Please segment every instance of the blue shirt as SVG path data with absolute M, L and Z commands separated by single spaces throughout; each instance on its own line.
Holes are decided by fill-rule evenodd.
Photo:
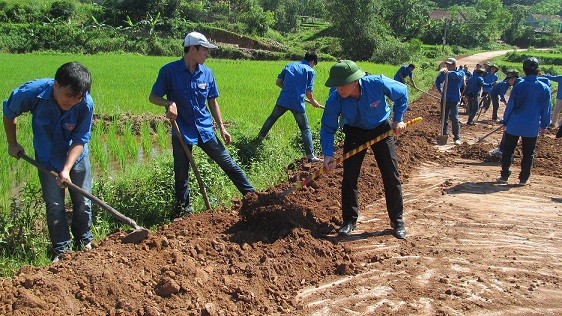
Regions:
M 477 73 L 476 73 L 468 80 L 467 84 L 466 93 L 469 96 L 477 94 L 479 94 L 481 90 L 484 86 L 489 86 L 493 85 L 491 84 L 484 83 L 484 78 L 483 80 L 482 76 Z
M 394 122 L 401 122 L 407 107 L 408 97 L 406 85 L 382 75 L 369 75 L 361 78 L 358 81 L 361 93 L 358 99 L 352 97 L 342 98 L 336 90 L 332 91 L 326 103 L 321 122 L 320 138 L 323 154 L 326 156 L 333 156 L 334 146 L 334 135 L 338 127 L 338 116 L 342 118 L 346 125 L 348 125 L 366 130 L 374 129 L 388 120 L 390 116 L 391 110 L 386 101 L 386 97 L 393 101 L 393 118 Z
M 9 119 L 13 119 L 26 112 L 30 112 L 32 116 L 33 144 L 36 158 L 41 164 L 49 165 L 58 171 L 62 170 L 72 144 L 81 144 L 85 147 L 76 162 L 80 161 L 89 153 L 87 144 L 90 140 L 94 103 L 89 93 L 85 93 L 84 98 L 77 104 L 67 111 L 63 112 L 54 100 L 53 93 L 54 79 L 46 78 L 28 82 L 13 90 L 8 99 L 3 101 L 3 115 Z
M 314 80 L 316 73 L 306 60 L 303 60 L 299 62 L 292 62 L 286 65 L 278 76 L 278 79 L 282 79 L 283 83 L 283 86 L 276 102 L 277 105 L 302 113 L 305 112 L 305 93 L 308 91 L 313 91 Z
M 531 75 L 525 77 L 522 81 L 514 86 L 511 92 L 503 117 L 503 124 L 506 125 L 506 132 L 512 135 L 526 137 L 537 137 L 539 132 L 539 128 L 546 129 L 550 122 L 551 110 L 551 90 L 548 86 L 538 79 L 536 75 Z
M 558 76 L 550 75 L 545 75 L 543 76 L 549 79 L 549 80 L 554 81 L 558 83 L 558 89 L 556 97 L 556 99 L 562 99 L 562 91 L 560 88 L 561 85 L 560 84 L 562 81 L 562 75 L 556 75 Z
M 188 144 L 194 145 L 198 144 L 198 137 L 201 137 L 202 142 L 204 143 L 216 137 L 213 126 L 213 119 L 207 107 L 207 100 L 217 98 L 219 94 L 212 71 L 204 65 L 198 64 L 193 74 L 188 69 L 183 59 L 168 63 L 163 66 L 160 70 L 151 92 L 156 95 L 162 97 L 166 96 L 168 100 L 175 102 L 178 109 L 177 123 L 183 135 L 184 141 Z M 171 135 L 175 135 L 174 128 Z
M 492 84 L 498 80 L 498 75 L 496 74 L 492 74 L 491 72 L 487 72 L 487 73 L 484 77 L 484 82 L 488 84 Z M 490 86 L 483 86 L 483 92 L 488 93 L 491 91 L 492 87 L 492 85 L 488 85 Z
M 445 101 L 459 102 L 461 94 L 460 90 L 464 83 L 464 71 L 460 70 L 448 71 L 447 94 L 447 100 Z M 441 72 L 437 77 L 435 82 L 437 89 L 440 93 L 443 93 L 442 89 L 442 85 L 444 85 L 445 77 L 445 73 Z
M 405 79 L 406 77 L 410 77 L 410 79 L 413 79 L 413 74 L 412 72 L 407 65 L 402 65 L 396 73 L 393 79 L 402 83 L 405 83 Z M 402 78 L 399 76 L 402 75 Z
M 510 86 L 509 85 L 508 81 L 502 81 L 493 86 L 490 92 L 490 95 L 495 95 L 499 96 L 501 101 L 504 102 L 506 102 L 505 97 L 505 95 Z

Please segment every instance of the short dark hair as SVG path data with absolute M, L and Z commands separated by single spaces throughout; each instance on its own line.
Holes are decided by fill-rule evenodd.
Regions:
M 314 61 L 315 64 L 318 64 L 318 56 L 316 52 L 314 51 L 307 51 L 304 56 L 304 60 L 309 61 Z
M 56 72 L 55 77 L 56 82 L 62 87 L 70 86 L 71 89 L 74 95 L 84 94 L 90 91 L 91 87 L 91 75 L 88 69 L 84 67 L 84 66 L 77 62 L 68 62 L 59 67 Z
M 538 75 L 539 71 L 539 63 L 538 59 L 534 57 L 530 57 L 523 60 L 523 69 L 526 75 Z
M 188 49 L 192 46 L 196 48 L 195 49 L 198 51 L 202 45 L 192 45 L 190 46 L 188 46 L 184 47 L 184 54 L 188 54 L 186 53 L 190 50 Z
M 415 64 L 412 63 L 407 66 L 413 69 L 417 68 L 416 67 Z

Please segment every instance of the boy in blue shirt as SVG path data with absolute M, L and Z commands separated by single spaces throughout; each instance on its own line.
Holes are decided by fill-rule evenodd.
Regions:
M 474 125 L 474 118 L 478 111 L 479 96 L 481 92 L 483 87 L 492 85 L 484 83 L 483 77 L 486 73 L 486 71 L 482 69 L 477 69 L 468 81 L 467 84 L 465 93 L 468 99 L 468 116 L 467 125 Z
M 228 145 L 231 141 L 231 137 L 223 123 L 218 103 L 216 99 L 219 95 L 214 76 L 210 68 L 203 65 L 209 54 L 209 50 L 218 47 L 209 42 L 205 36 L 198 32 L 191 32 L 184 38 L 184 56 L 180 59 L 164 65 L 160 70 L 149 97 L 149 102 L 166 108 L 166 117 L 171 120 L 176 120 L 182 135 L 177 135 L 172 129 L 172 144 L 174 164 L 174 182 L 177 208 L 174 216 L 191 213 L 192 209 L 190 204 L 188 171 L 190 166 L 186 154 L 178 137 L 182 137 L 191 151 L 193 145 L 197 145 L 213 160 L 217 163 L 230 179 L 242 195 L 255 191 L 244 172 L 232 158 L 215 133 L 213 121 L 218 128 L 224 141 Z
M 418 89 L 413 78 L 413 72 L 415 68 L 416 68 L 414 64 L 413 64 L 406 65 L 402 65 L 396 73 L 393 79 L 404 84 L 406 84 L 406 80 L 407 76 L 409 78 L 412 85 L 415 89 Z
M 42 195 L 46 205 L 46 216 L 51 245 L 53 262 L 58 262 L 60 255 L 73 249 L 91 249 L 92 233 L 91 201 L 80 193 L 70 190 L 73 207 L 71 226 L 70 231 L 65 208 L 65 195 L 64 182 L 71 182 L 88 192 L 91 192 L 92 182 L 88 152 L 88 143 L 90 139 L 94 104 L 89 92 L 91 87 L 91 75 L 87 68 L 76 62 L 70 62 L 59 67 L 54 78 L 37 79 L 26 83 L 13 91 L 8 99 L 3 101 L 4 126 L 8 143 L 8 153 L 19 160 L 20 153 L 24 153 L 24 148 L 18 143 L 16 135 L 17 117 L 26 112 L 30 112 L 32 116 L 33 142 L 36 160 L 42 165 L 58 173 L 58 178 L 40 171 L 39 176 L 42 189 Z M 73 246 L 70 232 L 74 238 Z
M 257 136 L 257 141 L 262 141 L 275 123 L 286 111 L 291 111 L 300 130 L 304 145 L 305 152 L 309 162 L 319 162 L 322 160 L 315 156 L 311 131 L 309 126 L 305 108 L 305 94 L 313 107 L 322 107 L 315 99 L 313 95 L 313 87 L 316 74 L 313 68 L 318 64 L 318 57 L 315 51 L 308 51 L 300 62 L 293 62 L 286 65 L 277 78 L 276 85 L 282 88 L 272 112 L 263 125 Z
M 452 123 L 452 130 L 454 138 L 454 145 L 461 145 L 460 136 L 460 126 L 458 118 L 458 108 L 461 97 L 461 89 L 464 84 L 464 71 L 456 69 L 456 58 L 448 58 L 445 62 L 445 67 L 440 69 L 440 73 L 437 77 L 435 83 L 438 91 L 444 98 L 444 93 L 443 89 L 445 80 L 447 80 L 447 85 L 445 105 L 444 114 L 445 120 L 443 123 L 443 128 L 442 135 L 448 135 L 448 120 L 450 119 Z
M 488 65 L 490 64 L 486 64 L 486 69 L 487 73 L 484 77 L 484 83 L 488 84 L 489 85 L 483 86 L 482 93 L 482 98 L 484 98 L 484 103 L 482 106 L 484 112 L 486 112 L 489 108 L 491 101 L 489 94 L 491 90 L 493 85 L 495 85 L 498 79 L 497 71 L 500 69 L 494 64 Z
M 496 180 L 506 184 L 510 175 L 510 168 L 513 158 L 514 151 L 519 139 L 522 138 L 522 153 L 521 170 L 519 174 L 519 184 L 524 185 L 528 184 L 538 135 L 548 127 L 550 120 L 551 104 L 551 92 L 550 87 L 538 79 L 539 69 L 539 64 L 536 58 L 533 57 L 523 60 L 523 69 L 526 75 L 521 82 L 514 86 L 504 113 L 502 123 L 505 127 L 503 150 L 501 161 L 502 168 L 500 177 Z
M 397 135 L 405 129 L 403 117 L 407 107 L 408 95 L 406 86 L 396 81 L 382 75 L 368 75 L 351 60 L 342 60 L 331 67 L 329 77 L 325 83 L 327 87 L 335 88 L 328 98 L 322 118 L 322 124 L 320 133 L 322 149 L 324 156 L 324 169 L 329 172 L 335 169 L 334 150 L 334 135 L 338 127 L 338 118 L 342 117 L 345 124 L 342 129 L 345 135 L 343 152 L 348 152 L 386 132 L 392 128 Z M 393 235 L 397 238 L 402 239 L 406 237 L 406 231 L 403 219 L 403 200 L 395 147 L 394 138 L 391 136 L 371 146 L 381 173 L 384 185 L 387 210 L 393 230 Z M 343 223 L 338 232 L 341 236 L 348 236 L 355 228 L 359 213 L 358 206 L 358 188 L 357 183 L 366 149 L 350 157 L 343 162 L 343 178 L 341 186 L 341 194 Z M 392 124 L 390 124 L 391 109 L 387 106 L 386 97 L 393 101 L 392 114 Z

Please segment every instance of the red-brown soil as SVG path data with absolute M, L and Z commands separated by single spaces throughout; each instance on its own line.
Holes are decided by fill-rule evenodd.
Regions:
M 25 267 L 12 279 L 0 280 L 0 315 L 378 315 L 400 314 L 437 315 L 493 314 L 498 315 L 562 315 L 562 139 L 555 139 L 553 130 L 540 137 L 529 187 L 514 186 L 521 155 L 516 153 L 511 184 L 498 184 L 494 181 L 500 170 L 498 159 L 489 157 L 488 151 L 497 145 L 501 132 L 493 134 L 476 144 L 478 139 L 497 127 L 486 112 L 475 126 L 461 125 L 462 146 L 437 146 L 435 141 L 440 125 L 439 104 L 427 95 L 411 105 L 405 119 L 422 116 L 424 120 L 397 138 L 398 155 L 403 183 L 407 237 L 404 241 L 391 236 L 380 175 L 371 153 L 366 156 L 360 181 L 360 216 L 357 229 L 349 238 L 336 237 L 335 231 L 341 223 L 340 198 L 341 165 L 334 173 L 320 175 L 314 185 L 280 198 L 289 183 L 246 197 L 229 209 L 203 213 L 181 218 L 151 234 L 148 239 L 138 244 L 124 244 L 119 241 L 126 233 L 117 233 L 97 244 L 92 251 L 67 254 L 60 262 L 41 268 Z M 294 178 L 304 177 L 321 165 L 300 163 Z M 460 114 L 461 121 L 466 123 L 466 115 Z

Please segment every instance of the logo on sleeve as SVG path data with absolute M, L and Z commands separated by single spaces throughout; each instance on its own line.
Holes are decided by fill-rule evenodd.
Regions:
M 206 83 L 199 83 L 198 86 L 199 89 L 205 90 L 206 88 Z
M 65 128 L 70 131 L 72 131 L 75 127 L 77 125 L 69 123 L 65 123 Z
M 381 102 L 377 100 L 378 101 L 374 101 L 374 102 L 370 104 L 370 107 L 376 108 L 379 104 Z

